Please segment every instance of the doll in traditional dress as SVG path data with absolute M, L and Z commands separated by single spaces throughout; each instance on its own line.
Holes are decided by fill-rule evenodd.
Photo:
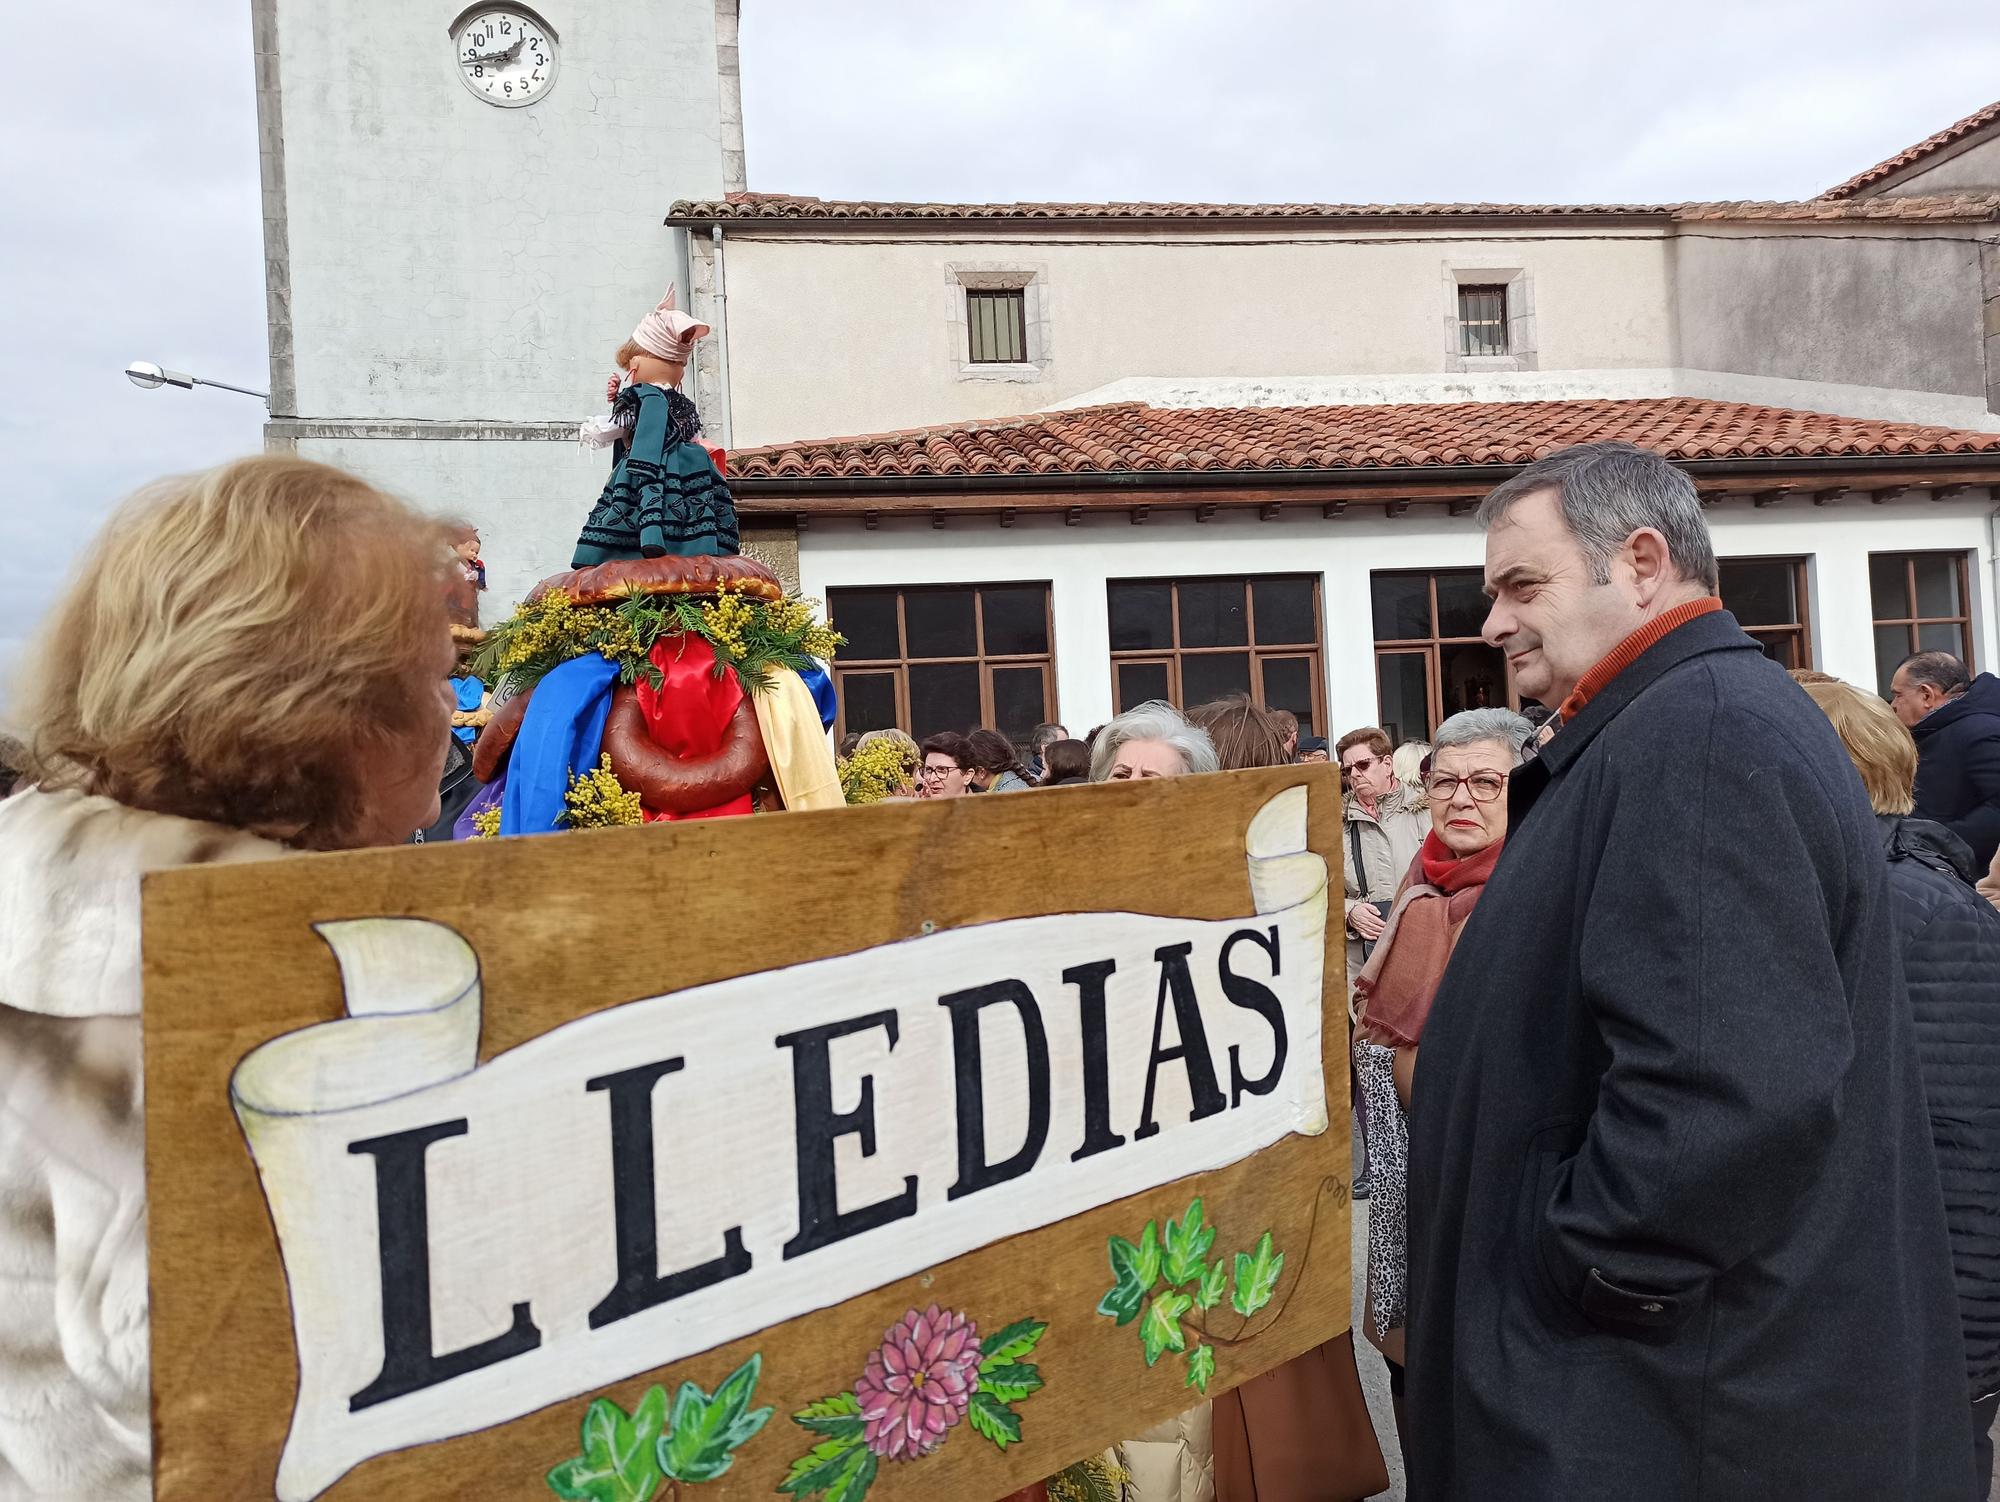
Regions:
M 581 531 L 571 567 L 584 568 L 613 560 L 672 555 L 735 556 L 739 551 L 737 521 L 729 490 L 709 451 L 695 440 L 701 429 L 697 410 L 679 388 L 694 344 L 710 327 L 676 308 L 671 285 L 663 299 L 642 321 L 617 354 L 624 381 L 616 393 L 609 423 L 585 424 L 585 441 L 613 441 L 617 458 L 610 479 Z

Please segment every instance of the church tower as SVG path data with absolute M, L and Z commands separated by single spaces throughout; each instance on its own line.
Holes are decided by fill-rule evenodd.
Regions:
M 580 419 L 602 412 L 615 349 L 673 281 L 686 308 L 727 332 L 705 295 L 691 288 L 685 232 L 661 223 L 676 199 L 712 199 L 745 186 L 735 0 L 490 0 L 461 9 L 456 0 L 252 0 L 266 250 L 271 407 L 266 446 L 343 466 L 431 511 L 466 516 L 483 530 L 492 586 L 489 619 L 544 574 L 562 567 L 607 467 L 601 450 L 582 454 L 573 439 Z M 727 441 L 714 355 L 689 378 L 713 441 Z

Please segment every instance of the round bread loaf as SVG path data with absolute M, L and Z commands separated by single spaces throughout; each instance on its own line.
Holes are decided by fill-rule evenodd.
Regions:
M 550 576 L 535 587 L 527 597 L 531 602 L 556 589 L 581 605 L 603 604 L 637 595 L 713 595 L 725 581 L 734 591 L 750 598 L 774 601 L 783 598 L 784 588 L 768 567 L 742 556 L 667 556 L 630 560 L 615 560 Z

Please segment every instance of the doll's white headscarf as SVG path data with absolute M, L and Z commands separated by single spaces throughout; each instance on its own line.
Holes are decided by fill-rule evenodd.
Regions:
M 641 348 L 660 359 L 679 364 L 688 363 L 695 341 L 711 332 L 710 326 L 675 308 L 676 289 L 671 283 L 660 303 L 641 320 L 631 337 Z

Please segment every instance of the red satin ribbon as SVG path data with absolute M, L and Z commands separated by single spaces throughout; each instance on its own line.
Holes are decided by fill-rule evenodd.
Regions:
M 723 730 L 743 699 L 743 691 L 734 672 L 715 673 L 715 658 L 710 644 L 701 636 L 686 634 L 661 637 L 649 655 L 662 677 L 656 688 L 642 674 L 635 687 L 636 699 L 645 718 L 650 738 L 671 755 L 682 758 L 709 756 L 719 748 Z M 644 809 L 647 822 L 740 815 L 754 812 L 752 795 L 746 793 L 719 806 L 681 814 Z

